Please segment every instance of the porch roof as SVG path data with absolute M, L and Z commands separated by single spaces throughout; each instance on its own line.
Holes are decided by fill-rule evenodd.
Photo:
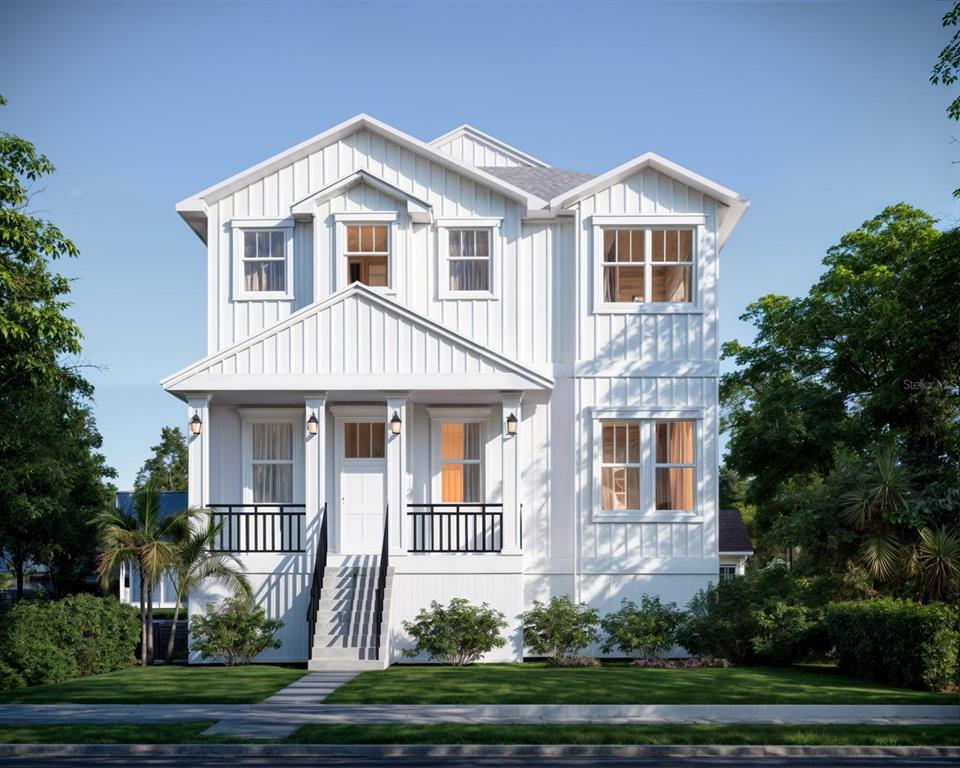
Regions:
M 280 392 L 345 390 L 361 392 L 392 390 L 455 390 L 459 391 L 552 390 L 553 377 L 515 361 L 425 317 L 362 284 L 355 283 L 328 298 L 308 306 L 260 333 L 207 357 L 162 380 L 163 388 L 183 398 L 191 393 L 225 391 L 269 391 Z

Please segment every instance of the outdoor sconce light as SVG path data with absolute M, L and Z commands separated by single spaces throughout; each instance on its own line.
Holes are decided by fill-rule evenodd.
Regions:
M 518 423 L 518 419 L 514 413 L 510 413 L 506 420 L 506 428 L 507 434 L 512 436 L 516 435 L 517 431 Z
M 189 423 L 192 435 L 197 436 L 201 434 L 202 428 L 202 421 L 198 414 L 194 414 Z
M 308 434 L 312 435 L 316 435 L 318 432 L 318 420 L 315 414 L 311 414 L 310 418 L 306 421 L 306 427 Z
M 401 431 L 401 419 L 397 411 L 395 411 L 390 421 L 391 434 L 395 435 L 399 435 Z

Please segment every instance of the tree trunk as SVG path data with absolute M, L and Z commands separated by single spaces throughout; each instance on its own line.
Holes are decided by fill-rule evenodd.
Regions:
M 153 586 L 152 579 L 149 579 L 146 586 L 147 592 L 147 636 L 147 646 L 146 665 L 152 665 L 154 656 L 153 639 Z
M 147 629 L 145 603 L 145 581 L 142 570 L 138 566 L 139 586 L 139 595 L 141 628 L 141 666 L 147 666 Z
M 173 619 L 168 640 L 166 652 L 166 664 L 173 664 L 173 659 L 175 644 L 175 638 L 177 627 L 177 623 L 181 606 L 181 596 L 178 590 L 173 617 Z

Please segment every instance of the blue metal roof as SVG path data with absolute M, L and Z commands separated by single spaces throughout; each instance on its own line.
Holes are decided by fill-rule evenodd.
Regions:
M 164 491 L 160 493 L 160 515 L 167 515 L 185 509 L 188 505 L 188 495 L 186 491 Z M 118 491 L 116 497 L 116 507 L 120 509 L 128 509 L 131 503 L 133 491 Z

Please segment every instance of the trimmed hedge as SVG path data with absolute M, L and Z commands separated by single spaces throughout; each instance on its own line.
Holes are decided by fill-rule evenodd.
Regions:
M 825 626 L 836 651 L 838 666 L 844 671 L 856 676 L 904 687 L 940 690 L 957 681 L 958 650 L 960 635 L 957 630 L 957 612 L 943 604 L 921 604 L 908 600 L 886 598 L 864 601 L 834 603 L 826 608 L 824 619 Z
M 80 593 L 58 601 L 20 601 L 5 614 L 0 636 L 0 689 L 61 682 L 71 679 L 118 670 L 135 663 L 134 650 L 139 640 L 140 624 L 137 610 L 131 606 L 121 604 L 116 598 L 101 598 Z

